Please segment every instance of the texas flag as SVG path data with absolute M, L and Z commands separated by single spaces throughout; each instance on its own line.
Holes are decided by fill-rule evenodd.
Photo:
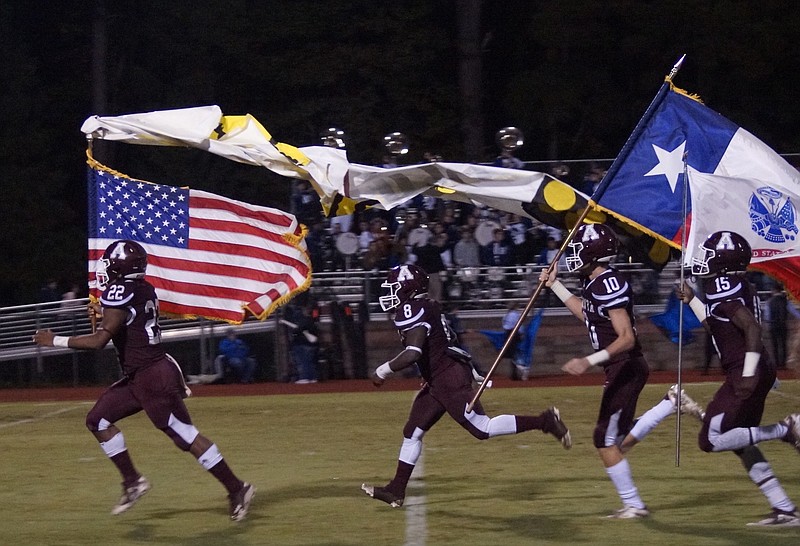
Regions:
M 750 133 L 670 84 L 665 83 L 640 124 L 631 136 L 624 151 L 609 171 L 597 191 L 595 201 L 599 208 L 647 231 L 679 248 L 684 220 L 684 158 L 690 170 L 733 178 L 767 180 L 787 189 L 800 187 L 800 173 L 770 148 Z M 694 204 L 690 197 L 687 201 L 687 212 L 690 219 Z
M 702 104 L 699 100 L 667 82 L 662 87 L 592 198 L 598 208 L 677 248 L 681 248 L 684 225 L 690 225 L 684 261 L 689 264 L 698 247 L 710 233 L 721 230 L 735 231 L 749 240 L 753 250 L 752 267 L 779 279 L 796 298 L 800 298 L 800 264 L 795 207 L 800 195 L 800 173 L 773 150 L 750 133 Z M 684 169 L 689 175 L 688 189 L 684 181 Z

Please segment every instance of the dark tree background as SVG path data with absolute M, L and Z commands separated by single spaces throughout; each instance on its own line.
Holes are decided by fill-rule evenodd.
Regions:
M 494 133 L 503 126 L 514 125 L 525 131 L 526 143 L 518 154 L 523 160 L 614 158 L 674 62 L 685 52 L 688 56 L 675 84 L 701 95 L 707 105 L 751 131 L 780 153 L 800 152 L 798 93 L 800 18 L 794 1 L 620 0 L 605 2 L 522 0 L 396 0 L 392 1 L 232 0 L 177 2 L 145 0 L 35 2 L 7 0 L 0 5 L 0 54 L 4 73 L 0 173 L 4 190 L 0 204 L 3 257 L 0 267 L 0 306 L 33 302 L 46 279 L 84 282 L 86 265 L 85 140 L 79 128 L 86 117 L 215 104 L 226 114 L 253 114 L 278 140 L 300 146 L 319 144 L 319 132 L 332 125 L 346 130 L 349 161 L 377 165 L 383 156 L 382 137 L 398 130 L 409 136 L 411 151 L 404 162 L 417 163 L 428 150 L 452 161 L 489 161 L 495 156 Z M 99 143 L 94 156 L 111 167 L 138 178 L 205 189 L 250 202 L 288 209 L 290 182 L 263 169 L 238 164 L 195 150 Z

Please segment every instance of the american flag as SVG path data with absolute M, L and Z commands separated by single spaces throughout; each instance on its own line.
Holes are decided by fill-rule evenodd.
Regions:
M 89 283 L 94 296 L 100 294 L 95 285 L 96 264 L 109 244 L 118 239 L 130 239 L 141 243 L 148 253 L 147 280 L 156 288 L 162 312 L 173 316 L 199 317 L 241 324 L 248 312 L 260 319 L 266 318 L 272 310 L 309 286 L 311 279 L 311 268 L 304 240 L 305 230 L 292 215 L 279 210 L 249 204 L 202 191 L 157 184 L 133 179 L 96 165 L 88 171 L 89 219 Z

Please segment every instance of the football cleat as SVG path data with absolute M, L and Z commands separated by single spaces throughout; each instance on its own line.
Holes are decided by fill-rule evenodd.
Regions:
M 134 484 L 128 487 L 123 487 L 123 493 L 118 503 L 112 508 L 111 515 L 118 515 L 128 510 L 143 496 L 150 490 L 150 483 L 144 476 L 140 476 Z
M 255 487 L 244 481 L 242 488 L 236 493 L 232 495 L 229 495 L 230 511 L 230 518 L 234 521 L 241 521 L 246 517 L 251 503 L 254 497 L 256 491 Z
M 648 517 L 650 513 L 646 507 L 642 508 L 638 508 L 631 506 L 626 506 L 605 517 L 608 519 L 635 519 Z
M 569 429 L 561 419 L 559 410 L 555 407 L 551 407 L 543 414 L 550 419 L 544 431 L 554 435 L 560 442 L 564 449 L 570 449 L 572 445 L 571 435 Z
M 681 406 L 680 404 L 681 413 L 685 415 L 689 415 L 693 416 L 703 422 L 705 415 L 705 411 L 700 404 L 687 395 L 683 389 L 681 389 Z M 677 385 L 672 385 L 668 391 L 667 395 L 670 401 L 675 405 L 677 405 Z
M 800 511 L 788 512 L 776 509 L 774 509 L 771 515 L 766 518 L 756 522 L 747 523 L 747 526 L 775 526 L 796 527 L 800 527 Z
M 380 500 L 388 504 L 394 508 L 402 507 L 404 501 L 404 497 L 400 497 L 381 487 L 376 487 L 368 485 L 364 483 L 361 488 L 367 495 L 378 500 Z
M 800 414 L 791 414 L 781 421 L 789 429 L 783 440 L 791 444 L 800 452 Z

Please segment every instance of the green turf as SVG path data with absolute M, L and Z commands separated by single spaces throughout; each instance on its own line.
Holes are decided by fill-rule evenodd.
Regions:
M 413 392 L 189 399 L 188 403 L 198 429 L 217 442 L 235 472 L 259 488 L 248 520 L 238 525 L 228 521 L 224 489 L 187 454 L 181 453 L 140 414 L 120 423 L 135 462 L 153 484 L 153 490 L 127 514 L 112 517 L 108 512 L 119 496 L 118 475 L 82 424 L 89 405 L 81 402 L 0 404 L 0 544 L 13 546 L 137 544 L 214 545 L 276 544 L 281 545 L 419 544 L 486 545 L 542 544 L 685 545 L 800 544 L 800 528 L 772 530 L 744 527 L 769 512 L 767 504 L 732 454 L 704 454 L 696 446 L 697 423 L 684 416 L 680 465 L 676 467 L 675 418 L 669 418 L 629 456 L 639 490 L 654 513 L 645 521 L 608 521 L 601 517 L 620 506 L 590 441 L 600 393 L 600 387 L 490 389 L 481 398 L 489 414 L 537 412 L 555 403 L 573 432 L 575 446 L 565 452 L 553 438 L 536 432 L 478 442 L 446 417 L 426 436 L 423 463 L 424 477 L 410 488 L 406 507 L 395 510 L 360 493 L 361 481 L 383 484 L 394 472 L 403 426 Z M 768 442 L 761 446 L 791 498 L 800 503 L 800 455 L 784 442 Z M 773 422 L 800 408 L 800 381 L 787 381 L 769 397 L 764 423 Z M 650 385 L 639 400 L 641 412 L 662 397 L 667 385 Z M 707 403 L 717 384 L 692 384 L 686 390 L 699 401 Z

